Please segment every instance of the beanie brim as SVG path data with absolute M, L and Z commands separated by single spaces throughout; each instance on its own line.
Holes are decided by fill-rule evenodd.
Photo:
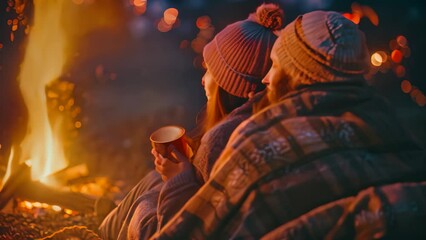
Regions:
M 203 57 L 205 62 L 208 67 L 210 72 L 219 86 L 232 95 L 243 98 L 248 98 L 248 94 L 252 91 L 256 90 L 258 86 L 262 79 L 262 77 L 258 77 L 244 74 L 235 70 L 227 64 L 225 60 L 221 54 L 221 51 L 218 46 L 216 36 L 211 42 L 204 47 L 203 53 Z

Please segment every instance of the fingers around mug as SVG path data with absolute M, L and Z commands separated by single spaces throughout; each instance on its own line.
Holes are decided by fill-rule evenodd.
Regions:
M 157 157 L 158 153 L 155 149 L 156 148 L 152 148 L 151 153 L 154 157 Z

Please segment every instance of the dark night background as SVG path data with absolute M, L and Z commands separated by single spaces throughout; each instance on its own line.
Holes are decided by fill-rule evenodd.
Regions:
M 191 46 L 191 41 L 197 38 L 200 31 L 196 25 L 196 18 L 209 15 L 215 34 L 233 21 L 245 19 L 263 1 L 249 0 L 216 0 L 212 1 L 192 0 L 148 0 L 146 12 L 140 15 L 134 14 L 129 0 L 91 0 L 76 6 L 77 10 L 98 7 L 107 2 L 113 8 L 116 18 L 111 26 L 89 31 L 79 37 L 75 55 L 60 80 L 74 84 L 73 96 L 76 104 L 82 111 L 73 118 L 83 124 L 77 129 L 67 129 L 66 153 L 71 164 L 87 162 L 92 175 L 105 176 L 130 183 L 138 180 L 151 165 L 149 133 L 164 124 L 179 124 L 189 129 L 194 126 L 196 114 L 205 102 L 204 91 L 201 85 L 202 70 L 200 57 Z M 426 34 L 425 3 L 421 0 L 365 0 L 356 2 L 360 5 L 372 7 L 379 17 L 379 25 L 375 26 L 366 18 L 361 19 L 359 26 L 366 34 L 370 52 L 383 51 L 390 53 L 389 42 L 402 34 L 407 40 L 412 54 L 401 62 L 406 71 L 404 76 L 399 77 L 391 70 L 375 73 L 369 82 L 390 100 L 403 124 L 424 143 L 426 139 L 426 107 L 401 90 L 401 80 L 408 80 L 422 92 L 426 94 L 426 80 L 424 74 L 426 51 Z M 11 26 L 6 22 L 18 16 L 14 10 L 6 11 L 9 4 L 22 1 L 0 0 L 0 165 L 0 175 L 4 172 L 11 145 L 20 141 L 24 137 L 27 114 L 16 79 L 23 56 L 27 37 L 23 27 L 14 32 L 14 41 L 10 39 Z M 332 10 L 350 14 L 353 1 L 345 0 L 282 0 L 269 2 L 279 3 L 285 12 L 286 24 L 298 15 L 316 9 Z M 168 32 L 159 32 L 156 25 L 165 9 L 172 7 L 179 9 L 178 23 Z M 26 1 L 25 14 L 31 24 L 33 6 L 31 1 Z M 87 16 L 89 22 L 92 16 Z

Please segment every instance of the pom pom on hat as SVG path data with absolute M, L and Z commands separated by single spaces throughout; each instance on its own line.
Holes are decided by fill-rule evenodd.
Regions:
M 232 95 L 243 98 L 247 98 L 250 92 L 261 90 L 265 87 L 261 82 L 263 78 L 267 73 L 272 63 L 270 59 L 270 54 L 273 45 L 277 37 L 274 32 L 282 27 L 283 21 L 283 12 L 277 5 L 271 4 L 263 4 L 257 8 L 256 13 L 250 14 L 248 19 L 231 24 L 224 28 L 221 32 L 217 33 L 213 40 L 204 47 L 203 56 L 208 69 L 220 87 Z
M 284 14 L 283 10 L 279 8 L 279 6 L 271 3 L 269 4 L 263 4 L 261 5 L 257 8 L 255 13 L 251 14 L 250 13 L 249 19 L 256 22 L 265 27 L 274 30 L 279 30 L 282 26 L 283 24 Z

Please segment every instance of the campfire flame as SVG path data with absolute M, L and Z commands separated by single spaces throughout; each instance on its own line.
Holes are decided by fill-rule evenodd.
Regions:
M 74 1 L 52 0 L 33 0 L 34 11 L 32 24 L 28 36 L 26 50 L 18 78 L 20 89 L 28 111 L 28 119 L 27 132 L 21 143 L 15 143 L 11 150 L 7 171 L 0 183 L 0 190 L 13 173 L 16 167 L 24 163 L 31 166 L 31 176 L 33 180 L 38 180 L 49 185 L 57 185 L 49 176 L 67 167 L 69 163 L 66 159 L 60 133 L 66 129 L 61 125 L 70 122 L 63 113 L 54 115 L 53 111 L 48 111 L 48 107 L 46 89 L 53 81 L 57 81 L 70 74 L 67 72 L 71 66 L 70 61 L 75 59 L 79 50 L 78 40 L 96 29 L 111 30 L 118 33 L 123 31 L 117 31 L 124 22 L 122 2 L 114 0 L 91 1 L 86 4 L 79 4 Z M 85 51 L 86 61 L 95 53 Z M 75 121 L 75 128 L 81 128 L 81 121 Z
M 63 29 L 60 22 L 64 1 L 50 1 L 34 0 L 34 24 L 29 35 L 28 44 L 26 50 L 19 77 L 20 87 L 24 100 L 28 110 L 28 121 L 27 134 L 21 144 L 21 153 L 20 162 L 31 161 L 31 175 L 33 180 L 38 180 L 43 181 L 43 178 L 54 172 L 65 168 L 67 164 L 60 139 L 57 133 L 60 126 L 60 119 L 55 122 L 49 122 L 48 111 L 46 101 L 45 89 L 48 84 L 60 76 L 65 62 L 65 48 L 67 44 Z

